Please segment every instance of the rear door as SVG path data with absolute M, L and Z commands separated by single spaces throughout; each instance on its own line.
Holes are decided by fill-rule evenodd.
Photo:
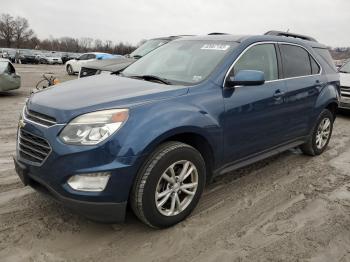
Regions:
M 253 154 L 262 152 L 268 149 L 280 144 L 285 141 L 284 135 L 286 126 L 288 125 L 288 117 L 286 117 L 284 97 L 286 90 L 284 81 L 279 81 L 279 75 L 278 56 L 276 50 L 277 45 L 270 43 L 262 43 L 249 47 L 236 62 L 227 77 L 234 76 L 239 70 L 258 70 L 264 72 L 266 81 L 264 85 L 250 86 L 238 86 L 234 88 L 227 88 L 223 90 L 225 109 L 224 142 L 226 162 L 231 163 Z
M 326 77 L 321 75 L 321 68 L 319 64 L 311 54 L 302 46 L 284 43 L 279 45 L 282 60 L 283 74 L 287 88 L 286 104 L 290 121 L 289 126 L 285 128 L 288 130 L 288 139 L 295 139 L 307 135 L 313 122 L 313 111 L 322 83 L 326 82 Z

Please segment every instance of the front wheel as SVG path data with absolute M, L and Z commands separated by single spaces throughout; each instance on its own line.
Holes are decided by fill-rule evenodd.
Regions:
M 334 118 L 333 114 L 327 109 L 324 109 L 321 113 L 316 124 L 308 141 L 300 147 L 303 153 L 309 155 L 313 156 L 322 154 L 328 145 L 329 142 L 331 137 L 333 128 Z
M 73 75 L 74 73 L 73 69 L 71 65 L 68 65 L 66 68 L 66 70 L 68 74 L 69 75 Z
M 130 199 L 132 209 L 136 215 L 141 221 L 150 226 L 156 228 L 163 228 L 171 226 L 178 223 L 186 218 L 196 206 L 203 190 L 205 183 L 206 172 L 204 160 L 199 152 L 189 145 L 178 142 L 169 142 L 158 147 L 145 163 L 141 169 L 137 177 L 133 187 Z

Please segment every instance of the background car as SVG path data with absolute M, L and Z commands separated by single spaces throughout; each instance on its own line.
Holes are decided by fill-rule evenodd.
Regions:
M 17 75 L 14 67 L 11 62 L 7 59 L 4 59 L 0 58 L 0 91 L 7 91 L 16 89 L 20 88 L 21 83 L 21 79 L 19 75 Z
M 94 75 L 99 74 L 105 72 L 107 73 L 119 71 L 125 68 L 137 60 L 150 52 L 167 43 L 171 41 L 180 37 L 181 36 L 170 36 L 168 37 L 163 37 L 159 38 L 151 39 L 147 41 L 131 53 L 127 55 L 121 59 L 114 59 L 103 61 L 94 61 L 84 64 L 80 70 L 79 77 L 85 77 Z
M 90 61 L 93 61 L 97 59 L 101 60 L 104 59 L 108 59 L 115 58 L 115 56 L 111 54 L 105 53 L 91 52 L 93 53 L 87 53 L 83 54 L 77 58 L 70 60 L 66 62 L 66 70 L 69 75 L 74 75 L 72 74 L 78 73 L 83 65 Z
M 340 107 L 344 109 L 350 110 L 350 61 L 349 59 L 339 70 L 340 76 L 341 94 L 342 98 L 341 99 Z
M 61 57 L 62 61 L 63 65 L 64 64 L 68 61 L 76 58 L 80 56 L 82 54 L 72 53 L 63 53 Z
M 39 59 L 39 63 L 44 64 L 63 64 L 62 60 L 60 55 L 56 53 L 49 53 L 42 55 Z
M 29 64 L 38 64 L 38 60 L 36 59 L 36 55 L 32 50 L 26 49 L 21 49 L 16 51 L 15 60 L 16 63 Z

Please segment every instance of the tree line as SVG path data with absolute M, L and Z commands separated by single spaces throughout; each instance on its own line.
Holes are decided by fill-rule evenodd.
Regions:
M 52 37 L 42 40 L 37 37 L 35 33 L 30 27 L 28 20 L 26 18 L 18 16 L 14 17 L 9 14 L 0 14 L 0 47 L 15 48 L 21 48 L 56 51 L 67 52 L 74 52 L 79 53 L 95 51 L 124 55 L 132 52 L 137 47 L 127 43 L 122 42 L 116 43 L 111 40 L 103 41 L 99 39 L 95 39 L 88 37 L 79 38 L 67 37 L 56 38 Z

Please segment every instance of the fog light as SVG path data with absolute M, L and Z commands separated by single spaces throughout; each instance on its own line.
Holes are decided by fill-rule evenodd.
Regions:
M 110 177 L 110 173 L 92 173 L 90 174 L 85 174 L 75 175 L 69 178 L 68 182 L 67 182 L 70 187 L 75 190 L 81 191 L 85 191 L 98 192 L 102 191 L 105 189 Z

